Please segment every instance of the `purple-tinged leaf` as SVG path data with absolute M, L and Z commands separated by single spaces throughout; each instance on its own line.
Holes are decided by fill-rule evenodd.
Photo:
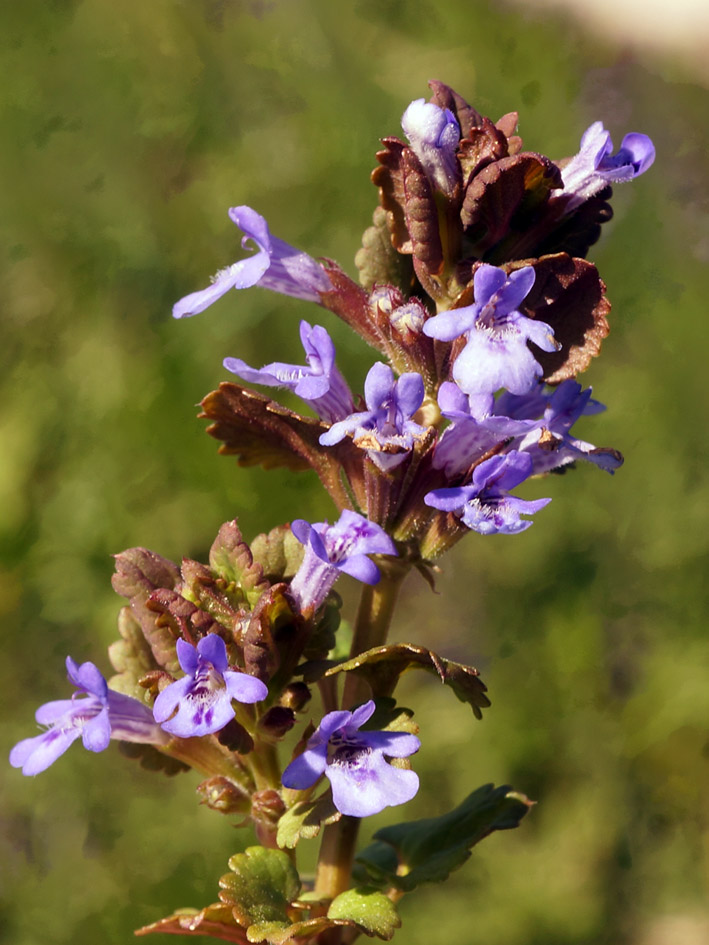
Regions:
M 609 333 L 608 316 L 611 306 L 605 294 L 606 288 L 593 263 L 561 253 L 526 261 L 524 265 L 531 265 L 535 271 L 535 283 L 521 307 L 525 314 L 550 325 L 554 331 L 554 338 L 562 346 L 558 352 L 539 352 L 536 356 L 543 368 L 543 377 L 549 383 L 556 384 L 573 377 L 586 369 L 593 357 L 599 354 L 602 341 Z M 502 267 L 507 271 L 512 271 L 521 265 L 515 263 Z

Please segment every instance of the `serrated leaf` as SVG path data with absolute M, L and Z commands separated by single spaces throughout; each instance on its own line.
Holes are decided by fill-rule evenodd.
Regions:
M 394 904 L 389 898 L 377 889 L 369 887 L 358 887 L 344 892 L 337 896 L 330 905 L 327 915 L 329 919 L 349 920 L 353 922 L 368 935 L 388 941 L 392 938 L 397 928 L 401 927 L 401 920 Z
M 228 864 L 231 872 L 221 877 L 219 898 L 222 902 L 230 906 L 237 922 L 246 927 L 261 923 L 277 923 L 280 928 L 285 928 L 291 924 L 288 909 L 289 904 L 296 899 L 300 890 L 300 878 L 288 855 L 281 851 L 255 846 L 231 857 Z
M 348 497 L 340 479 L 341 469 L 357 457 L 352 452 L 354 448 L 349 437 L 334 447 L 322 448 L 318 439 L 327 427 L 318 420 L 303 417 L 265 397 L 229 382 L 222 382 L 218 388 L 203 399 L 201 417 L 213 421 L 206 431 L 216 439 L 222 441 L 220 453 L 236 456 L 241 466 L 260 465 L 267 469 L 283 466 L 296 472 L 312 468 L 339 507 L 349 507 Z
M 161 648 L 156 657 L 161 667 L 171 673 L 179 672 L 180 668 L 175 649 L 176 639 L 181 636 L 188 641 L 197 640 L 209 633 L 225 634 L 221 623 L 212 616 L 174 590 L 159 587 L 151 594 L 146 603 L 146 609 L 151 615 L 154 621 L 155 633 L 159 640 Z
M 242 640 L 244 664 L 246 671 L 265 680 L 269 679 L 278 665 L 280 660 L 278 645 L 279 634 L 293 638 L 292 628 L 303 620 L 294 611 L 290 600 L 286 597 L 287 585 L 282 583 L 272 586 L 261 596 L 253 611 Z
M 134 934 L 140 936 L 155 933 L 183 935 L 206 936 L 242 945 L 247 945 L 248 941 L 245 929 L 237 924 L 233 917 L 231 908 L 221 903 L 215 903 L 200 910 L 187 908 L 178 910 L 170 916 L 136 930 Z
M 480 678 L 477 669 L 444 658 L 426 648 L 410 644 L 391 644 L 371 649 L 350 660 L 328 669 L 323 675 L 330 676 L 342 672 L 353 672 L 365 678 L 375 697 L 391 696 L 401 674 L 410 669 L 420 668 L 436 674 L 443 683 L 450 687 L 459 700 L 470 705 L 477 718 L 482 718 L 482 709 L 489 706 L 490 702 L 486 695 L 486 687 Z
M 491 250 L 513 231 L 525 230 L 529 215 L 538 211 L 540 205 L 547 201 L 551 191 L 561 187 L 561 173 L 556 165 L 543 155 L 527 152 L 506 157 L 489 164 L 473 177 L 467 188 L 461 211 L 461 218 L 476 257 L 496 262 Z
M 263 592 L 268 589 L 268 583 L 264 580 L 262 567 L 255 562 L 248 544 L 244 542 L 236 520 L 222 524 L 215 540 L 210 549 L 209 558 L 210 567 L 230 585 L 235 585 L 252 609 Z
M 355 264 L 358 270 L 361 284 L 370 292 L 375 285 L 394 285 L 408 295 L 413 284 L 414 274 L 410 256 L 398 252 L 393 246 L 385 209 L 380 206 L 375 209 L 373 216 L 373 224 L 363 233 L 362 244 L 355 257 Z
M 138 681 L 147 673 L 158 668 L 155 658 L 138 621 L 128 605 L 120 609 L 118 620 L 118 629 L 121 639 L 109 645 L 108 650 L 109 659 L 117 674 L 110 678 L 109 684 L 114 690 L 144 701 L 145 690 Z
M 314 839 L 319 833 L 322 826 L 334 823 L 340 819 L 342 815 L 334 806 L 329 792 L 314 801 L 298 802 L 282 815 L 278 823 L 277 840 L 279 848 L 293 849 L 301 839 Z
M 181 570 L 183 580 L 180 590 L 180 595 L 207 613 L 227 630 L 232 630 L 240 618 L 247 614 L 250 608 L 247 599 L 234 582 L 229 583 L 224 579 L 214 574 L 211 569 L 200 563 L 190 559 L 183 559 Z
M 356 859 L 359 866 L 357 877 L 365 876 L 380 885 L 393 886 L 404 891 L 410 891 L 421 883 L 442 881 L 469 858 L 472 847 L 494 831 L 516 828 L 533 803 L 523 795 L 512 791 L 509 786 L 496 787 L 489 783 L 476 790 L 454 810 L 440 817 L 402 823 L 384 828 L 374 835 L 374 843 L 359 854 Z
M 169 756 L 158 750 L 152 745 L 145 743 L 119 742 L 119 750 L 125 757 L 139 761 L 142 768 L 149 771 L 160 772 L 168 776 L 173 776 L 179 773 L 190 770 L 190 766 L 179 760 Z
M 155 660 L 155 667 L 172 672 L 178 670 L 179 664 L 176 656 L 174 636 L 166 626 L 160 624 L 159 618 L 150 607 L 150 598 L 157 591 L 164 590 L 171 591 L 179 584 L 180 572 L 175 564 L 148 550 L 140 547 L 127 550 L 115 556 L 115 573 L 112 578 L 112 584 L 115 591 L 129 600 L 131 610 L 138 621 Z
M 276 527 L 268 533 L 257 535 L 251 543 L 251 552 L 255 563 L 261 566 L 266 579 L 274 583 L 292 577 L 297 571 L 302 561 L 304 553 L 304 547 L 293 534 L 289 524 L 284 524 Z
M 554 384 L 575 376 L 587 368 L 593 357 L 599 354 L 602 341 L 609 333 L 608 316 L 611 306 L 605 294 L 606 287 L 593 264 L 585 260 L 571 257 L 564 252 L 521 263 L 504 266 L 505 271 L 512 271 L 522 265 L 531 265 L 535 271 L 535 282 L 529 294 L 519 308 L 525 314 L 547 323 L 553 328 L 555 340 L 561 345 L 560 351 L 548 353 L 535 349 L 535 356 L 543 367 L 545 381 Z
M 248 927 L 248 941 L 253 943 L 266 941 L 273 945 L 280 945 L 295 938 L 305 941 L 313 941 L 315 936 L 329 928 L 341 926 L 353 927 L 355 923 L 329 919 L 324 916 L 295 923 L 284 929 L 277 923 L 264 923 Z
M 469 135 L 461 140 L 458 151 L 458 159 L 461 166 L 463 177 L 463 187 L 465 188 L 473 177 L 487 165 L 508 156 L 508 144 L 507 135 L 486 117 L 481 120 L 481 125 L 472 129 Z

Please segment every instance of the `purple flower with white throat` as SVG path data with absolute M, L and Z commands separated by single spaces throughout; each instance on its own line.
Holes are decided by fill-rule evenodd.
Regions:
M 378 362 L 370 370 L 365 381 L 365 400 L 368 410 L 354 413 L 331 426 L 319 439 L 320 444 L 330 446 L 340 442 L 346 435 L 351 434 L 356 445 L 365 450 L 369 458 L 383 471 L 393 469 L 406 459 L 416 441 L 425 435 L 426 428 L 414 422 L 411 418 L 421 406 L 425 393 L 423 380 L 418 373 L 404 373 L 397 381 L 390 366 Z
M 460 140 L 460 129 L 457 119 L 449 109 L 427 102 L 423 98 L 414 101 L 406 108 L 401 120 L 402 127 L 413 149 L 420 161 L 431 183 L 439 190 L 448 195 L 452 194 L 460 180 L 460 171 L 456 155 L 457 148 Z
M 628 181 L 643 174 L 653 163 L 655 158 L 655 148 L 651 139 L 646 135 L 639 133 L 629 133 L 623 138 L 620 148 L 614 155 L 611 135 L 598 120 L 588 128 L 581 139 L 579 153 L 569 161 L 562 170 L 563 192 L 554 197 L 565 201 L 564 210 L 568 213 L 610 184 Z
M 467 527 L 482 534 L 513 534 L 527 529 L 533 522 L 522 520 L 521 515 L 530 515 L 547 505 L 552 499 L 525 500 L 509 495 L 509 491 L 532 475 L 533 465 L 531 457 L 526 453 L 511 451 L 505 454 L 495 456 L 481 463 L 474 469 L 472 483 L 458 488 L 442 488 L 428 493 L 423 500 L 429 506 L 458 515 Z
M 177 641 L 177 653 L 181 668 L 187 675 L 168 686 L 158 695 L 153 710 L 155 720 L 161 724 L 163 729 L 173 735 L 184 738 L 206 735 L 220 731 L 235 717 L 232 700 L 243 703 L 256 703 L 266 698 L 268 691 L 263 681 L 245 673 L 229 669 L 225 642 L 216 634 L 206 634 L 195 647 L 181 639 Z
M 398 732 L 362 731 L 361 727 L 372 716 L 376 704 L 370 700 L 351 712 L 345 710 L 328 713 L 308 741 L 305 751 L 291 762 L 284 771 L 282 782 L 285 787 L 298 790 L 308 789 L 324 774 L 331 783 L 334 806 L 343 814 L 355 817 L 364 817 L 378 813 L 388 806 L 395 806 L 411 800 L 418 791 L 419 783 L 418 776 L 411 770 L 392 767 L 385 759 L 409 757 L 420 749 L 420 741 L 414 735 Z
M 307 367 L 278 362 L 269 363 L 259 370 L 251 367 L 241 359 L 226 358 L 223 363 L 226 368 L 246 381 L 263 386 L 287 388 L 311 405 L 321 419 L 331 423 L 341 419 L 351 413 L 354 406 L 352 396 L 347 383 L 335 364 L 335 346 L 325 328 L 300 321 L 300 336 L 306 355 Z
M 444 382 L 439 389 L 438 400 L 442 415 L 452 422 L 444 431 L 436 444 L 433 460 L 433 468 L 442 469 L 449 478 L 459 475 L 467 470 L 487 452 L 510 438 L 522 436 L 539 424 L 534 420 L 521 420 L 492 414 L 494 403 L 492 396 L 486 397 L 469 398 L 453 382 Z
M 308 301 L 320 303 L 320 293 L 328 291 L 332 286 L 321 265 L 309 255 L 272 236 L 264 218 L 247 205 L 229 209 L 230 219 L 243 231 L 242 248 L 251 240 L 256 244 L 257 251 L 254 255 L 238 261 L 217 273 L 209 287 L 184 297 L 173 308 L 173 318 L 189 317 L 203 311 L 231 289 L 241 289 L 257 286 Z
M 583 390 L 580 384 L 572 379 L 567 379 L 547 395 L 544 402 L 544 411 L 541 419 L 534 424 L 534 428 L 514 444 L 515 448 L 529 454 L 533 462 L 533 474 L 538 475 L 569 464 L 579 459 L 587 461 L 612 474 L 623 462 L 622 456 L 614 449 L 600 448 L 570 435 L 571 428 L 582 415 L 593 415 L 605 410 L 605 406 L 591 397 L 591 388 Z
M 528 346 L 528 340 L 546 352 L 559 349 L 549 324 L 523 316 L 518 307 L 531 290 L 535 280 L 535 270 L 529 265 L 507 275 L 505 270 L 483 263 L 476 269 L 473 280 L 475 302 L 471 305 L 445 312 L 428 320 L 423 327 L 424 334 L 442 341 L 452 341 L 461 336 L 466 338 L 465 346 L 454 362 L 451 374 L 462 391 L 471 396 L 488 395 L 503 387 L 515 394 L 524 394 L 542 374 L 541 366 Z
M 340 574 L 345 573 L 366 584 L 376 584 L 380 577 L 379 568 L 366 556 L 372 554 L 398 555 L 393 541 L 380 526 L 350 510 L 344 510 L 335 524 L 331 525 L 325 522 L 312 525 L 304 520 L 293 520 L 290 530 L 305 547 L 304 558 L 290 585 L 290 590 L 301 611 L 308 617 L 321 606 Z
M 66 664 L 68 678 L 77 690 L 71 699 L 53 701 L 45 704 L 37 710 L 35 718 L 38 723 L 48 727 L 42 734 L 21 741 L 12 748 L 9 759 L 12 767 L 21 767 L 24 775 L 35 775 L 47 769 L 80 737 L 86 749 L 96 752 L 104 751 L 108 746 L 110 739 L 159 745 L 165 745 L 169 740 L 157 725 L 149 708 L 138 700 L 108 688 L 107 682 L 96 666 L 91 661 L 78 665 L 68 656 Z

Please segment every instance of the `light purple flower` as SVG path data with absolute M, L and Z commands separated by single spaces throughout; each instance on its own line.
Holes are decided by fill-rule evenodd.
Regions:
M 341 441 L 346 435 L 351 434 L 356 445 L 365 450 L 370 459 L 382 470 L 389 470 L 399 465 L 411 450 L 415 441 L 425 435 L 426 429 L 410 419 L 422 404 L 425 391 L 422 377 L 416 373 L 405 373 L 396 381 L 392 368 L 378 361 L 370 370 L 365 381 L 365 400 L 368 410 L 354 413 L 331 426 L 318 440 L 322 445 L 331 446 Z
M 473 472 L 472 484 L 456 488 L 442 488 L 428 493 L 423 500 L 429 506 L 459 515 L 466 526 L 482 534 L 513 534 L 527 529 L 533 522 L 522 520 L 521 515 L 530 515 L 547 505 L 552 499 L 525 500 L 509 495 L 509 491 L 532 475 L 533 465 L 531 457 L 526 453 L 511 451 L 505 454 L 495 456 L 479 464 Z
M 248 382 L 268 387 L 285 387 L 310 404 L 320 418 L 331 423 L 343 418 L 353 411 L 353 399 L 347 383 L 335 364 L 335 346 L 325 328 L 317 325 L 313 327 L 307 321 L 300 321 L 300 338 L 306 353 L 307 367 L 278 362 L 269 363 L 259 370 L 252 368 L 241 359 L 226 358 L 223 363 L 228 370 Z
M 218 635 L 211 633 L 200 639 L 196 648 L 182 639 L 177 641 L 177 653 L 181 668 L 187 675 L 168 686 L 157 696 L 153 710 L 155 720 L 161 724 L 163 729 L 173 735 L 184 738 L 205 735 L 220 731 L 235 717 L 232 700 L 244 703 L 255 703 L 263 700 L 268 692 L 266 685 L 256 677 L 229 669 L 225 643 Z
M 622 456 L 614 449 L 598 449 L 591 444 L 570 435 L 571 428 L 582 415 L 591 415 L 604 411 L 606 406 L 591 398 L 591 388 L 584 390 L 574 379 L 567 379 L 546 396 L 543 401 L 544 413 L 533 429 L 513 444 L 515 448 L 529 454 L 533 462 L 533 475 L 542 474 L 569 464 L 579 459 L 588 461 L 612 474 L 623 462 Z
M 401 120 L 402 127 L 433 186 L 450 196 L 460 180 L 460 171 L 456 156 L 457 147 L 460 140 L 460 128 L 457 120 L 449 109 L 440 107 L 433 103 L 427 103 L 423 98 L 414 101 L 406 108 Z
M 641 175 L 653 164 L 655 157 L 655 148 L 651 139 L 646 135 L 639 133 L 629 133 L 623 138 L 620 149 L 614 155 L 611 135 L 598 120 L 588 128 L 581 139 L 579 152 L 562 170 L 563 192 L 555 197 L 565 200 L 565 212 L 569 212 L 611 183 L 625 182 Z
M 533 267 L 525 267 L 506 275 L 505 270 L 483 263 L 474 273 L 474 301 L 472 305 L 448 311 L 428 319 L 423 328 L 424 334 L 442 341 L 451 341 L 465 335 L 466 345 L 454 362 L 452 374 L 459 387 L 469 396 L 488 395 L 503 387 L 515 394 L 524 394 L 542 373 L 542 368 L 527 344 L 529 340 L 546 352 L 557 350 L 558 346 L 553 337 L 553 329 L 546 323 L 526 317 L 516 310 L 532 288 L 536 277 Z
M 399 805 L 412 799 L 418 791 L 419 779 L 414 771 L 391 767 L 385 757 L 408 757 L 420 749 L 420 741 L 413 735 L 399 732 L 361 731 L 361 726 L 372 716 L 376 703 L 369 701 L 351 712 L 345 710 L 328 713 L 308 741 L 305 751 L 291 762 L 284 772 L 282 782 L 285 787 L 298 790 L 308 789 L 324 774 L 331 783 L 334 806 L 343 814 L 355 817 L 364 817 L 378 813 L 386 807 Z
M 438 400 L 442 415 L 453 422 L 444 431 L 436 445 L 433 461 L 434 468 L 442 469 L 450 479 L 467 470 L 487 452 L 510 437 L 518 437 L 539 426 L 535 420 L 520 420 L 491 414 L 494 403 L 492 397 L 469 398 L 453 382 L 444 382 L 439 389 Z
M 246 248 L 249 239 L 256 243 L 257 253 L 237 262 L 217 273 L 209 287 L 184 297 L 173 308 L 173 317 L 179 318 L 191 316 L 201 312 L 215 302 L 230 289 L 241 289 L 257 286 L 298 298 L 319 303 L 321 293 L 333 288 L 321 265 L 309 255 L 272 236 L 264 218 L 247 205 L 229 209 L 229 217 L 243 232 L 242 247 Z
M 71 699 L 53 701 L 45 704 L 37 710 L 35 717 L 38 724 L 49 726 L 41 734 L 21 741 L 12 748 L 9 759 L 12 767 L 21 767 L 24 775 L 35 775 L 47 769 L 81 736 L 85 749 L 96 752 L 106 750 L 110 739 L 161 745 L 169 740 L 155 722 L 149 708 L 138 700 L 108 688 L 105 678 L 93 663 L 85 662 L 79 666 L 68 656 L 66 662 L 68 679 L 78 690 Z
M 291 531 L 305 547 L 305 554 L 302 562 L 290 585 L 290 589 L 302 612 L 307 615 L 313 614 L 323 602 L 340 574 L 345 573 L 366 584 L 376 584 L 380 578 L 379 568 L 366 556 L 370 554 L 384 554 L 396 556 L 398 552 L 392 540 L 381 527 L 355 512 L 345 509 L 336 524 L 330 525 L 325 522 L 311 525 L 304 520 L 294 520 L 291 525 Z

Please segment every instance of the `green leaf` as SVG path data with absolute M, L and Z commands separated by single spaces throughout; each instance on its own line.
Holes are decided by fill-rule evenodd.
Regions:
M 289 525 L 279 525 L 267 533 L 257 535 L 251 543 L 251 551 L 254 561 L 262 567 L 264 575 L 273 583 L 293 577 L 302 562 L 305 547 L 294 537 Z
M 221 877 L 219 884 L 221 901 L 232 907 L 234 918 L 245 927 L 263 923 L 275 923 L 275 928 L 287 928 L 291 923 L 287 907 L 297 897 L 300 890 L 299 876 L 288 855 L 280 851 L 256 846 L 230 858 L 228 866 L 232 872 Z
M 479 677 L 478 669 L 448 660 L 425 648 L 411 644 L 391 644 L 371 649 L 350 660 L 328 669 L 323 675 L 328 676 L 343 672 L 353 672 L 363 677 L 371 687 L 375 698 L 391 696 L 401 674 L 410 669 L 420 668 L 437 675 L 444 684 L 450 687 L 459 700 L 470 705 L 477 719 L 482 718 L 482 709 L 489 706 L 490 702 L 486 695 L 486 687 Z
M 297 803 L 282 815 L 278 823 L 277 840 L 279 847 L 291 849 L 295 847 L 300 839 L 314 839 L 320 831 L 322 825 L 327 825 L 338 821 L 341 817 L 340 813 L 334 806 L 329 792 L 314 801 L 306 801 Z
M 384 886 L 393 886 L 407 892 L 422 883 L 443 881 L 469 858 L 472 847 L 494 831 L 516 828 L 533 803 L 523 795 L 513 791 L 507 786 L 495 787 L 489 783 L 474 791 L 461 805 L 443 816 L 402 823 L 384 828 L 374 835 L 375 842 L 358 855 L 356 876 Z
M 328 918 L 353 921 L 367 934 L 388 941 L 392 938 L 396 929 L 400 927 L 401 921 L 395 906 L 391 900 L 380 891 L 370 887 L 360 887 L 343 892 L 337 896 L 331 904 L 327 914 Z
M 130 608 L 126 606 L 120 609 L 118 620 L 118 629 L 121 639 L 109 645 L 108 650 L 109 659 L 117 674 L 109 679 L 109 685 L 114 690 L 144 701 L 145 697 L 145 690 L 138 681 L 147 673 L 158 668 L 149 644 L 144 635 L 140 624 Z
M 294 923 L 285 929 L 276 923 L 263 923 L 249 927 L 248 932 L 248 942 L 257 942 L 267 941 L 273 945 L 280 945 L 296 937 L 302 940 L 313 941 L 315 936 L 329 928 L 340 926 L 354 926 L 351 922 L 331 920 L 324 916 Z
M 212 570 L 230 585 L 235 585 L 251 609 L 255 605 L 264 591 L 268 589 L 268 583 L 264 580 L 262 567 L 255 562 L 249 546 L 244 542 L 236 520 L 222 524 L 209 553 L 209 562 Z
M 414 278 L 411 256 L 400 253 L 393 247 L 386 211 L 383 207 L 377 207 L 373 215 L 373 224 L 363 233 L 362 246 L 355 256 L 355 265 L 358 267 L 360 282 L 370 292 L 375 284 L 381 285 L 385 284 L 394 285 L 408 294 Z

